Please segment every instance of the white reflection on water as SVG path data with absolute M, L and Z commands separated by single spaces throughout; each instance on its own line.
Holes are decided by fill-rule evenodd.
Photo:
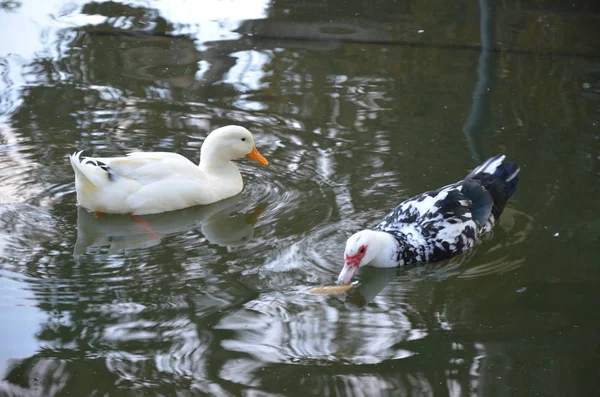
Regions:
M 414 353 L 394 346 L 405 339 L 415 330 L 402 308 L 393 309 L 388 312 L 371 312 L 367 314 L 360 312 L 349 312 L 340 304 L 331 299 L 321 298 L 320 303 L 300 293 L 284 295 L 276 292 L 262 294 L 258 299 L 245 304 L 243 308 L 224 317 L 215 328 L 234 331 L 234 337 L 221 342 L 224 349 L 247 353 L 259 360 L 272 363 L 301 362 L 307 364 L 311 363 L 340 362 L 360 364 L 372 364 L 387 359 L 406 358 Z M 401 295 L 405 291 L 396 291 Z
M 246 244 L 251 240 L 254 234 L 254 225 L 267 205 L 259 205 L 250 213 L 235 214 L 240 206 L 241 194 L 208 206 L 198 206 L 171 212 L 134 218 L 127 215 L 105 215 L 97 218 L 81 207 L 78 207 L 77 229 L 78 235 L 73 254 L 82 254 L 92 247 L 110 246 L 108 253 L 117 252 L 121 250 L 144 247 L 148 247 L 159 244 L 165 236 L 184 233 L 193 229 L 200 229 L 202 233 L 209 242 L 224 246 L 233 246 Z
M 36 162 L 30 150 L 34 148 L 25 141 L 11 128 L 0 125 L 0 143 L 3 147 L 0 151 L 0 183 L 3 187 L 0 190 L 0 204 L 6 204 L 23 203 L 40 194 L 43 189 L 40 182 L 31 176 L 42 166 Z
M 46 316 L 44 312 L 35 307 L 35 298 L 32 292 L 23 288 L 23 283 L 27 282 L 26 277 L 11 272 L 0 270 L 0 340 L 2 344 L 0 351 L 0 374 L 4 374 L 11 360 L 21 359 L 35 354 L 38 348 L 39 341 L 34 336 L 39 326 Z M 1 247 L 0 253 L 5 252 Z
M 173 1 L 158 1 L 151 3 L 165 19 L 172 21 L 184 28 L 193 29 L 194 34 L 202 42 L 212 40 L 225 40 L 239 37 L 239 34 L 233 32 L 242 21 L 250 19 L 259 19 L 267 17 L 269 0 L 204 0 L 200 2 L 191 0 L 175 0 Z M 184 30 L 180 33 L 187 34 L 192 33 Z
M 51 49 L 51 45 L 59 41 L 54 35 L 55 29 L 88 25 L 96 25 L 106 22 L 107 17 L 100 15 L 87 15 L 80 12 L 82 7 L 90 2 L 86 0 L 74 0 L 66 4 L 64 0 L 33 0 L 22 2 L 15 12 L 0 12 L 0 37 L 4 37 L 0 43 L 0 56 L 13 53 L 25 59 L 32 59 L 43 52 Z M 201 42 L 215 40 L 234 39 L 241 36 L 233 31 L 245 20 L 265 18 L 269 0 L 205 0 L 201 2 L 186 0 L 172 0 L 168 1 L 153 1 L 150 5 L 162 16 L 176 25 L 180 34 L 194 35 Z M 8 40 L 15 32 L 19 32 L 19 40 Z M 126 28 L 126 25 L 117 27 Z M 107 1 L 97 1 L 102 3 Z

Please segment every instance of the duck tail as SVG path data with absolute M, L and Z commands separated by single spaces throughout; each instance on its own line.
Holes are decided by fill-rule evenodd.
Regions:
M 519 175 L 520 169 L 515 162 L 507 162 L 502 164 L 498 167 L 493 175 L 503 180 L 507 183 L 507 190 L 508 196 L 507 198 L 512 196 L 516 191 L 519 179 Z
M 82 186 L 93 188 L 97 188 L 101 186 L 106 177 L 102 178 L 102 176 L 98 174 L 106 172 L 99 171 L 99 167 L 89 166 L 91 165 L 86 164 L 86 158 L 82 161 L 80 157 L 83 151 L 79 151 L 68 156 L 72 167 L 76 175 L 76 179 L 78 183 L 82 184 Z
M 520 169 L 515 162 L 504 162 L 505 158 L 505 154 L 500 154 L 487 160 L 479 166 L 474 169 L 467 177 L 466 179 L 471 178 L 478 174 L 489 174 L 505 182 L 507 187 L 507 198 L 513 195 L 516 191 L 519 179 L 519 175 Z

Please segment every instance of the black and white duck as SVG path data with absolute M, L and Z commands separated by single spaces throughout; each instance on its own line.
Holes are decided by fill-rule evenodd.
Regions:
M 392 211 L 372 230 L 366 229 L 356 233 L 347 240 L 344 257 L 345 264 L 338 278 L 338 284 L 348 284 L 356 270 L 364 266 L 387 268 L 419 263 L 438 261 L 452 257 L 471 249 L 476 243 L 481 235 L 490 231 L 501 215 L 508 199 L 515 193 L 518 182 L 519 168 L 515 162 L 504 162 L 505 155 L 499 155 L 489 159 L 476 168 L 461 181 L 418 195 L 403 202 Z

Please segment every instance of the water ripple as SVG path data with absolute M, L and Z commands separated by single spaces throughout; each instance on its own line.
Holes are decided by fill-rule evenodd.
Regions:
M 472 166 L 459 129 L 470 103 L 471 84 L 465 84 L 464 72 L 476 62 L 476 53 L 459 57 L 449 50 L 385 45 L 388 34 L 427 37 L 403 8 L 399 26 L 361 28 L 357 23 L 295 21 L 294 8 L 280 2 L 243 4 L 235 13 L 260 10 L 259 21 L 194 21 L 189 7 L 163 2 L 149 4 L 101 2 L 72 3 L 35 18 L 18 11 L 14 16 L 37 22 L 31 55 L 0 57 L 0 278 L 3 306 L 17 333 L 30 334 L 31 346 L 12 355 L 0 384 L 0 394 L 29 395 L 95 394 L 275 396 L 281 390 L 289 394 L 321 395 L 415 394 L 482 394 L 477 382 L 507 382 L 526 356 L 506 351 L 522 347 L 523 329 L 546 347 L 571 338 L 548 339 L 551 328 L 571 332 L 584 316 L 571 316 L 562 300 L 555 306 L 537 302 L 555 290 L 526 279 L 544 277 L 533 266 L 535 242 L 542 241 L 542 254 L 553 244 L 533 234 L 539 224 L 527 211 L 550 223 L 562 220 L 559 237 L 574 246 L 594 247 L 592 225 L 570 235 L 576 222 L 593 208 L 590 190 L 578 190 L 564 171 L 577 169 L 582 179 L 596 174 L 593 133 L 577 134 L 579 118 L 586 122 L 585 132 L 596 125 L 584 112 L 597 114 L 598 88 L 592 70 L 571 83 L 578 62 L 529 61 L 515 53 L 500 60 L 505 68 L 518 60 L 519 67 L 496 90 L 493 123 L 481 128 L 487 150 L 507 150 L 531 175 L 503 215 L 498 226 L 473 250 L 450 261 L 396 269 L 363 269 L 356 286 L 344 295 L 315 296 L 305 293 L 313 286 L 333 283 L 340 269 L 346 237 L 376 223 L 395 205 L 412 194 L 436 187 Z M 227 124 L 240 124 L 253 131 L 258 149 L 271 161 L 267 168 L 242 158 L 238 163 L 246 185 L 243 194 L 213 205 L 144 217 L 145 226 L 125 215 L 95 218 L 75 204 L 73 177 L 66 155 L 80 148 L 87 154 L 113 156 L 136 150 L 177 152 L 198 163 L 202 143 L 209 131 Z M 376 45 L 289 39 L 309 31 L 315 38 L 354 37 L 376 33 L 382 42 Z M 538 163 L 527 160 L 537 146 L 558 151 Z M 563 215 L 575 192 L 582 204 L 565 224 Z M 576 139 L 566 140 L 552 127 L 564 122 Z M 287 32 L 288 39 L 252 34 L 273 29 Z M 573 275 L 558 271 L 564 264 L 554 261 L 556 278 Z M 562 204 L 545 215 L 537 207 Z M 216 1 L 209 10 L 233 11 Z M 333 6 L 320 4 L 316 11 L 325 15 Z M 496 123 L 519 126 L 513 133 Z M 551 78 L 521 79 L 519 75 L 546 76 Z M 584 307 L 577 293 L 572 307 Z M 15 321 L 30 318 L 30 329 Z M 169 19 L 178 11 L 186 21 Z M 544 362 L 561 362 L 554 355 Z

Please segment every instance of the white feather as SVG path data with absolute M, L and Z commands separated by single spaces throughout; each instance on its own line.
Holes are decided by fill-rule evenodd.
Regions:
M 500 156 L 493 157 L 487 160 L 482 164 L 474 169 L 469 175 L 473 175 L 481 173 L 493 174 L 500 165 L 501 165 L 505 158 L 505 155 L 498 155 Z
M 512 180 L 519 174 L 520 170 L 520 168 L 517 168 L 510 176 L 506 178 L 506 182 L 510 182 Z

